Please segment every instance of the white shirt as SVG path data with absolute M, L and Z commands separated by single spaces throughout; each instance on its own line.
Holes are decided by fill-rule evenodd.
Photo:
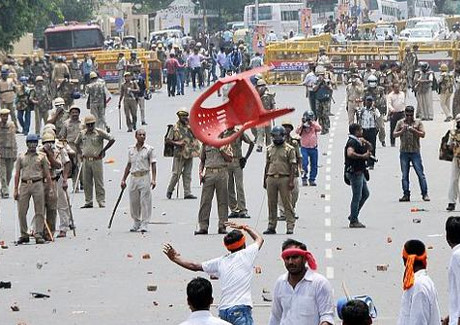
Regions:
M 400 92 L 396 94 L 397 93 L 391 92 L 387 97 L 387 106 L 389 111 L 394 113 L 397 112 L 404 112 L 406 104 L 405 103 L 406 96 L 402 91 L 398 91 Z
M 230 323 L 213 316 L 212 315 L 208 310 L 199 310 L 201 311 L 196 311 L 191 313 L 187 320 L 179 324 L 180 325 L 230 325 Z
M 326 321 L 334 325 L 334 305 L 332 297 L 332 289 L 330 284 L 325 277 L 308 269 L 303 279 L 293 288 L 288 281 L 288 272 L 279 277 L 275 285 L 273 297 L 274 297 L 270 316 L 269 325 L 316 325 Z
M 253 265 L 259 250 L 258 244 L 254 243 L 246 248 L 236 252 L 204 262 L 202 264 L 203 271 L 207 273 L 218 277 L 221 287 L 221 297 L 219 305 L 219 310 L 227 309 L 234 306 L 241 305 L 252 306 L 251 289 L 250 287 L 253 275 Z
M 441 322 L 437 291 L 432 280 L 428 275 L 426 270 L 420 270 L 415 273 L 415 278 L 414 285 L 403 293 L 401 303 L 401 307 L 397 325 L 439 325 Z
M 460 317 L 460 244 L 459 244 L 453 248 L 453 252 L 451 258 L 448 272 L 449 292 L 449 325 L 457 325 Z
M 365 106 L 358 111 L 360 124 L 363 129 L 377 128 L 377 124 L 376 119 L 380 117 L 380 111 L 374 108 L 368 110 Z

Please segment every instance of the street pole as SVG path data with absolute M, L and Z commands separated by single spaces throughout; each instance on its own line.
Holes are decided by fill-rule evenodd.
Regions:
M 258 25 L 259 23 L 259 0 L 255 0 L 255 25 Z

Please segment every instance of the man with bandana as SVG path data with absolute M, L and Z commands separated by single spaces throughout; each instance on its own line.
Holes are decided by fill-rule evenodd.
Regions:
M 51 183 L 50 168 L 49 163 L 45 155 L 37 151 L 38 141 L 38 136 L 34 134 L 29 134 L 26 139 L 27 151 L 19 156 L 16 161 L 15 170 L 14 198 L 18 203 L 18 214 L 20 229 L 20 236 L 17 242 L 18 244 L 29 243 L 29 238 L 27 220 L 27 214 L 31 196 L 34 203 L 34 209 L 35 215 L 33 219 L 35 221 L 34 228 L 35 229 L 34 236 L 37 244 L 42 244 L 46 242 L 43 238 L 44 232 L 45 194 L 44 185 L 44 181 Z
M 282 245 L 282 252 L 281 256 L 288 272 L 280 276 L 276 282 L 273 292 L 273 300 L 270 317 L 268 325 L 295 324 L 309 324 L 330 325 L 334 325 L 334 304 L 332 298 L 332 288 L 328 280 L 322 275 L 316 272 L 317 265 L 312 253 L 308 251 L 305 244 L 292 239 L 287 239 Z
M 277 212 L 278 195 L 280 195 L 282 200 L 286 219 L 286 234 L 293 234 L 295 225 L 295 213 L 292 204 L 292 192 L 294 188 L 294 180 L 298 166 L 297 158 L 295 148 L 286 143 L 286 129 L 282 126 L 275 126 L 271 132 L 273 143 L 267 147 L 266 162 L 263 186 L 267 191 L 267 196 L 269 215 L 269 220 L 268 227 L 264 234 L 276 234 L 277 216 Z
M 219 314 L 220 318 L 236 325 L 242 324 L 249 325 L 253 325 L 252 312 L 251 284 L 253 275 L 254 262 L 260 249 L 264 243 L 264 239 L 253 229 L 247 225 L 242 225 L 231 222 L 225 224 L 234 229 L 224 237 L 224 244 L 229 252 L 229 254 L 201 263 L 189 261 L 184 258 L 169 244 L 164 244 L 163 251 L 170 260 L 182 267 L 192 271 L 201 271 L 218 278 L 220 282 L 222 290 L 221 299 L 219 303 Z M 246 246 L 246 235 L 242 232 L 246 232 L 255 242 L 250 245 Z
M 441 323 L 440 311 L 438 301 L 438 295 L 434 284 L 426 270 L 427 264 L 427 254 L 424 243 L 418 240 L 408 240 L 405 244 L 403 249 L 402 256 L 405 267 L 403 282 L 403 292 L 400 311 L 398 319 L 397 325 L 437 325 Z

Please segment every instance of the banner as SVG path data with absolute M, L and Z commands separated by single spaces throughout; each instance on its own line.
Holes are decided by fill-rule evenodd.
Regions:
M 267 27 L 264 25 L 255 25 L 253 28 L 252 48 L 254 52 L 258 52 L 262 55 L 264 55 L 265 51 L 265 42 Z
M 300 10 L 300 29 L 303 34 L 307 36 L 311 35 L 312 29 L 312 12 L 311 8 L 303 8 L 301 9 Z
M 272 65 L 275 67 L 270 71 L 281 72 L 304 72 L 308 67 L 308 61 L 282 61 L 276 60 L 274 61 L 270 61 L 270 65 Z

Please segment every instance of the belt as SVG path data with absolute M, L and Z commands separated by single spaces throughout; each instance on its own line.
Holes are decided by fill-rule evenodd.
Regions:
M 130 174 L 134 177 L 142 177 L 148 174 L 150 172 L 148 171 L 135 171 L 137 172 L 133 172 Z
M 206 172 L 215 173 L 216 173 L 226 170 L 226 167 L 209 168 L 207 166 L 206 171 Z
M 57 181 L 59 180 L 61 175 L 60 174 L 54 177 L 51 177 L 52 180 Z
M 41 178 L 39 179 L 34 179 L 36 180 L 31 179 L 27 180 L 22 179 L 21 181 L 22 183 L 31 184 L 36 183 L 44 180 Z
M 99 160 L 102 158 L 94 157 L 84 157 L 85 160 L 90 161 L 94 161 Z
M 279 178 L 289 177 L 289 175 L 283 175 L 277 174 L 275 175 L 268 175 L 268 177 Z

